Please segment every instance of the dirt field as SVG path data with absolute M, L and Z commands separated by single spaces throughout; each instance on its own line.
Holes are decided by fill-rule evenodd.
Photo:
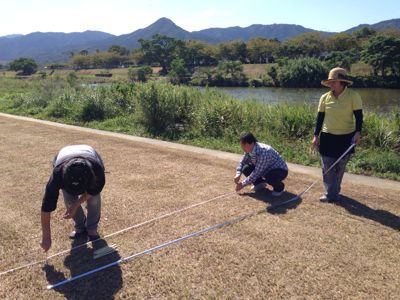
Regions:
M 108 173 L 106 185 L 102 194 L 102 214 L 100 233 L 105 235 L 178 209 L 222 195 L 228 195 L 200 206 L 109 238 L 95 247 L 114 244 L 118 245 L 118 252 L 94 261 L 92 244 L 51 259 L 46 264 L 40 264 L 0 276 L 0 299 L 176 299 L 289 299 L 398 299 L 400 292 L 400 189 L 382 189 L 378 186 L 364 186 L 348 180 L 343 184 L 343 200 L 337 205 L 319 203 L 318 198 L 323 191 L 320 183 L 307 193 L 296 207 L 259 214 L 239 222 L 182 242 L 51 290 L 46 290 L 46 286 L 187 234 L 270 206 L 272 197 L 267 191 L 256 194 L 247 190 L 242 194 L 232 193 L 235 161 L 137 142 L 13 119 L 0 116 L 0 272 L 46 258 L 39 245 L 41 239 L 40 216 L 41 196 L 51 171 L 51 160 L 60 148 L 68 144 L 90 144 L 103 156 Z M 49 255 L 73 247 L 67 236 L 72 229 L 72 221 L 62 219 L 65 209 L 60 197 L 58 208 L 52 215 L 52 229 L 53 245 Z M 272 203 L 283 201 L 304 190 L 316 178 L 292 172 L 287 180 L 287 193 Z

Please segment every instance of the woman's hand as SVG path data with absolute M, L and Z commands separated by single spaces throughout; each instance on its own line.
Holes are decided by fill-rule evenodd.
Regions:
M 354 142 L 357 146 L 360 142 L 361 138 L 361 133 L 358 131 L 356 131 L 353 137 L 352 142 L 353 144 Z
M 318 149 L 319 145 L 319 137 L 314 135 L 312 142 L 312 144 L 314 148 Z

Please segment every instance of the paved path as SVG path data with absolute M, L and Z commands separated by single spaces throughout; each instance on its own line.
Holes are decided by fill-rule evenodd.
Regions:
M 237 154 L 203 148 L 187 145 L 141 137 L 118 133 L 111 132 L 65 124 L 35 119 L 31 118 L 0 113 L 0 118 L 10 118 L 23 121 L 34 122 L 51 126 L 64 128 L 101 135 L 115 137 L 128 140 L 155 145 L 172 149 L 177 149 L 194 153 L 203 154 L 228 160 L 239 161 L 241 155 Z M 377 186 L 381 188 L 400 191 L 400 182 L 372 177 L 345 173 L 345 180 L 348 182 L 352 182 L 372 187 Z M 319 168 L 304 166 L 296 164 L 288 163 L 289 169 L 292 172 L 303 174 L 315 177 L 317 178 L 321 176 L 321 169 Z

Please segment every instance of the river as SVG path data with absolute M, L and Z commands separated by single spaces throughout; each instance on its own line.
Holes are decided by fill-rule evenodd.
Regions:
M 309 88 L 305 89 L 291 88 L 247 88 L 237 87 L 233 88 L 229 87 L 218 87 L 217 89 L 238 99 L 243 100 L 254 100 L 270 104 L 285 103 L 299 105 L 305 103 L 309 103 L 317 106 L 321 95 L 329 90 L 326 88 Z M 396 108 L 400 108 L 400 89 L 388 89 L 366 88 L 361 89 L 355 88 L 351 88 L 359 93 L 363 101 L 363 107 L 365 111 L 383 113 L 387 113 Z

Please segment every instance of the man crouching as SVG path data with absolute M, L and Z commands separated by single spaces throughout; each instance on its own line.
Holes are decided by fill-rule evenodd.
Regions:
M 273 187 L 272 196 L 280 196 L 284 191 L 284 185 L 283 180 L 288 176 L 288 168 L 286 163 L 277 151 L 269 145 L 259 143 L 252 133 L 246 133 L 240 137 L 240 145 L 245 153 L 236 169 L 236 175 L 234 179 L 236 186 L 235 190 L 239 191 L 244 187 L 252 183 L 252 189 L 259 191 L 265 188 L 267 183 Z M 242 172 L 247 178 L 240 182 L 240 179 Z
M 73 239 L 88 235 L 89 240 L 93 241 L 99 238 L 97 231 L 98 224 L 100 220 L 101 206 L 101 198 L 100 194 L 105 184 L 105 178 L 104 165 L 100 156 L 91 146 L 85 145 L 71 145 L 61 149 L 54 159 L 53 164 L 53 171 L 46 186 L 41 209 L 42 239 L 41 246 L 46 253 L 50 248 L 52 243 L 50 226 L 51 212 L 56 209 L 60 188 L 62 191 L 66 208 L 65 219 L 74 219 L 75 230 L 68 236 Z M 87 213 L 86 217 L 81 205 L 86 201 Z

